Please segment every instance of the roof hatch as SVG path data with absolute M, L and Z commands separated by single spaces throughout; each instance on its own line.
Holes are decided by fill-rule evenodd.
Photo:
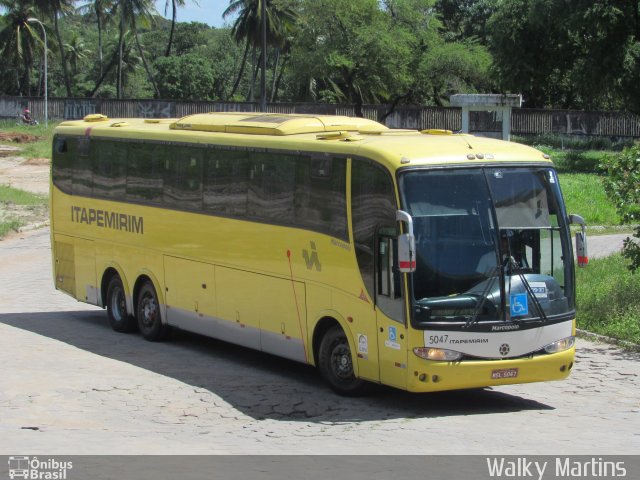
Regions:
M 262 135 L 272 135 L 279 136 L 300 134 L 348 131 L 354 131 L 379 132 L 388 128 L 380 123 L 368 119 L 342 116 L 307 115 L 268 113 L 215 113 L 197 114 L 184 117 L 170 125 L 171 129 L 182 130 L 216 132 Z

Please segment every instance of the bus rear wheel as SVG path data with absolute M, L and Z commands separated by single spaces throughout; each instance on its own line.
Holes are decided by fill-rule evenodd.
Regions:
M 169 326 L 162 322 L 161 310 L 156 291 L 152 283 L 147 280 L 141 287 L 137 298 L 136 315 L 140 332 L 145 339 L 151 341 L 161 341 L 165 339 L 169 332 Z
M 365 391 L 367 386 L 366 382 L 355 377 L 353 366 L 353 359 L 347 338 L 342 328 L 338 326 L 335 326 L 326 332 L 321 341 L 318 353 L 318 367 L 323 378 L 328 382 L 330 387 L 338 394 L 346 396 L 355 396 L 362 395 Z
M 110 280 L 107 288 L 106 299 L 107 316 L 112 329 L 117 332 L 128 333 L 136 330 L 137 326 L 135 318 L 127 312 L 125 290 L 121 279 L 118 275 L 114 275 Z

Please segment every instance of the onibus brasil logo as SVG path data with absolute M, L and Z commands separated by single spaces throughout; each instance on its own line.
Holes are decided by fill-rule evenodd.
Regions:
M 67 471 L 73 468 L 72 461 L 60 461 L 49 458 L 41 461 L 38 457 L 20 456 L 9 456 L 8 462 L 9 476 L 11 480 L 20 478 L 24 479 L 39 480 L 67 480 Z

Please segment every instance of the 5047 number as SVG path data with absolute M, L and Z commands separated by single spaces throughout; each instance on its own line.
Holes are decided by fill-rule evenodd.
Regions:
M 429 336 L 429 344 L 432 345 L 442 344 L 447 343 L 448 337 L 448 335 L 433 335 Z

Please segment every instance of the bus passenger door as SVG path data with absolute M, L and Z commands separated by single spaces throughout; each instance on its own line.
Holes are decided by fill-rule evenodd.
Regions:
M 405 305 L 402 282 L 402 274 L 398 271 L 397 252 L 397 239 L 395 227 L 390 229 L 381 229 L 377 237 L 376 248 L 376 319 L 378 330 L 378 338 L 380 379 L 383 383 L 401 388 L 406 388 L 407 382 L 407 355 L 408 335 L 405 319 Z

